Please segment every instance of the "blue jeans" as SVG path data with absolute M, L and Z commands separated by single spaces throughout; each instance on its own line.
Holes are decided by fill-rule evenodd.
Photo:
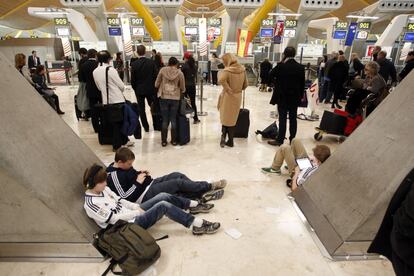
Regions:
M 205 181 L 193 181 L 183 174 L 178 172 L 174 172 L 159 178 L 154 179 L 152 184 L 143 198 L 143 203 L 155 197 L 161 193 L 166 193 L 174 195 L 179 195 L 188 198 L 201 198 L 203 194 L 211 190 L 211 184 Z
M 140 205 L 140 207 L 146 212 L 141 215 L 136 217 L 134 223 L 140 226 L 145 229 L 149 228 L 153 225 L 165 215 L 172 220 L 179 223 L 184 226 L 188 228 L 190 227 L 194 220 L 194 216 L 183 211 L 182 209 L 188 209 L 190 205 L 190 200 L 182 198 L 165 193 L 160 193 L 160 194 Z
M 160 106 L 162 118 L 162 142 L 166 142 L 168 129 L 170 123 L 171 121 L 171 129 L 172 137 L 171 137 L 174 142 L 175 138 L 175 134 L 177 126 L 177 116 L 179 105 L 179 100 L 161 99 L 160 100 Z

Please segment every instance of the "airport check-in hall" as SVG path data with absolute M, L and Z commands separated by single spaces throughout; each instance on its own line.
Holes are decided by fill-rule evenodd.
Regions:
M 0 0 L 0 244 L 0 276 L 38 275 L 59 276 L 141 275 L 148 276 L 393 276 L 414 276 L 414 10 L 414 0 L 13 0 Z

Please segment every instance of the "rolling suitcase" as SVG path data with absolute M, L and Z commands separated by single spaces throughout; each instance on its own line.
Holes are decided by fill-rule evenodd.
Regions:
M 104 112 L 103 111 L 102 105 L 99 104 L 94 107 L 94 109 L 97 115 L 99 123 L 98 130 L 98 140 L 101 145 L 112 145 L 113 139 L 113 129 L 112 125 L 105 116 L 106 113 Z
M 245 106 L 245 91 L 243 91 L 243 107 L 240 109 L 238 117 L 235 128 L 234 135 L 235 138 L 247 138 L 248 136 L 249 129 L 250 123 L 250 117 L 249 110 L 244 108 Z
M 77 95 L 75 95 L 74 98 L 74 104 L 76 117 L 79 122 L 80 118 L 84 118 L 82 117 L 82 113 L 79 109 L 77 103 Z
M 177 118 L 177 137 L 178 141 L 177 141 L 180 145 L 184 145 L 190 142 L 190 124 L 189 119 L 185 116 L 182 115 L 178 115 Z
M 322 117 L 319 128 L 320 129 L 328 133 L 329 134 L 344 135 L 344 131 L 347 123 L 347 117 L 325 110 Z

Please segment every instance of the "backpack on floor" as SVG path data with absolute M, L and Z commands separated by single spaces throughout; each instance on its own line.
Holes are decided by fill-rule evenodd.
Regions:
M 256 134 L 261 134 L 264 139 L 272 139 L 276 140 L 276 139 L 278 135 L 278 128 L 276 122 L 273 122 L 272 124 L 267 127 L 263 130 L 262 131 L 258 130 L 257 129 Z
M 101 252 L 112 257 L 111 263 L 102 276 L 105 276 L 110 271 L 117 275 L 135 275 L 144 271 L 159 259 L 161 252 L 160 248 L 153 237 L 144 229 L 135 224 L 120 220 L 113 225 L 95 234 L 95 245 L 98 249 Z M 122 270 L 122 273 L 118 272 L 114 272 L 114 268 L 118 264 Z M 160 239 L 168 237 L 166 236 Z

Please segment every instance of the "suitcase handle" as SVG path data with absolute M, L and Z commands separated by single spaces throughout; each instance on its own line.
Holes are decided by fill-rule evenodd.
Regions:
M 242 90 L 242 107 L 244 110 L 245 106 L 245 90 Z

